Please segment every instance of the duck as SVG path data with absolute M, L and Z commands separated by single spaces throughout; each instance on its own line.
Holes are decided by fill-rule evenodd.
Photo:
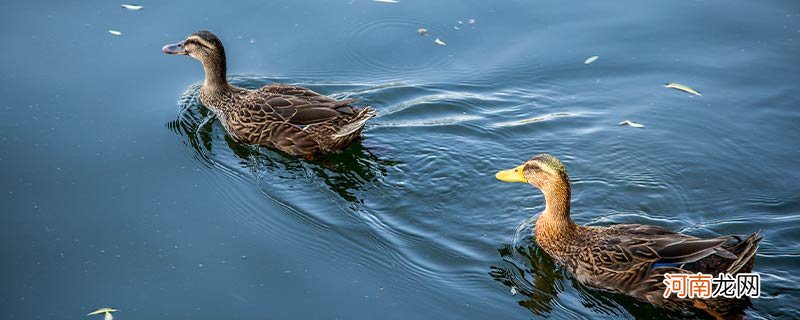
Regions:
M 205 75 L 199 94 L 201 103 L 215 114 L 229 135 L 239 142 L 270 147 L 292 155 L 312 158 L 317 155 L 341 151 L 360 138 L 367 121 L 377 115 L 375 109 L 369 106 L 359 107 L 353 105 L 358 99 L 348 99 L 338 100 L 299 86 L 284 84 L 269 84 L 257 89 L 248 89 L 235 86 L 228 82 L 226 71 L 226 54 L 221 40 L 210 31 L 202 30 L 193 33 L 180 42 L 164 45 L 161 52 L 171 55 L 186 55 L 202 63 Z
M 678 298 L 675 293 L 665 297 L 665 275 L 699 273 L 716 276 L 721 273 L 733 275 L 751 272 L 762 235 L 758 231 L 746 237 L 731 235 L 705 239 L 677 233 L 658 226 L 637 224 L 620 224 L 608 226 L 586 226 L 577 224 L 570 218 L 571 187 L 565 164 L 551 154 L 538 154 L 517 167 L 497 172 L 495 178 L 504 182 L 527 183 L 540 190 L 544 197 L 545 209 L 536 219 L 534 233 L 536 242 L 559 266 L 572 275 L 580 283 L 588 287 L 630 296 L 638 300 L 669 309 L 697 309 L 717 319 L 735 318 L 749 303 L 748 298 Z

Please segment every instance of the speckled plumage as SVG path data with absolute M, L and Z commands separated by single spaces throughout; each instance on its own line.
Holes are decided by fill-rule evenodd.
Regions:
M 684 235 L 655 226 L 632 224 L 615 225 L 606 227 L 576 225 L 570 218 L 570 203 L 571 191 L 565 166 L 552 155 L 539 155 L 526 162 L 521 173 L 525 180 L 541 190 L 545 196 L 546 210 L 537 218 L 535 230 L 536 240 L 540 247 L 569 272 L 580 282 L 588 286 L 626 294 L 643 301 L 667 308 L 698 308 L 718 318 L 730 317 L 750 303 L 745 299 L 681 299 L 674 296 L 663 298 L 665 287 L 663 283 L 665 273 L 703 273 L 715 276 L 719 273 L 737 274 L 751 272 L 761 235 L 757 232 L 744 239 L 737 236 L 727 236 L 705 239 Z
M 254 90 L 236 87 L 228 83 L 226 77 L 226 61 L 224 49 L 220 40 L 210 32 L 200 31 L 191 35 L 181 43 L 165 46 L 163 52 L 174 54 L 186 54 L 202 62 L 206 77 L 200 91 L 200 101 L 215 113 L 229 134 L 239 142 L 268 146 L 290 154 L 311 157 L 317 154 L 334 152 L 345 148 L 354 141 L 359 138 L 366 122 L 375 115 L 375 110 L 370 107 L 359 108 L 351 105 L 356 99 L 337 100 L 317 93 L 309 89 L 291 85 L 273 84 Z

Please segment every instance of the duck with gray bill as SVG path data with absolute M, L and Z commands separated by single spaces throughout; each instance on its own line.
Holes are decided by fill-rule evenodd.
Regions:
M 162 49 L 163 53 L 175 55 L 187 55 L 201 62 L 205 73 L 205 79 L 200 90 L 200 102 L 215 113 L 225 129 L 236 140 L 244 143 L 268 146 L 292 155 L 298 155 L 310 158 L 317 154 L 340 151 L 359 139 L 367 121 L 377 115 L 373 107 L 358 107 L 353 105 L 358 99 L 338 100 L 299 86 L 280 84 L 270 84 L 257 89 L 239 88 L 227 82 L 225 50 L 219 38 L 209 31 L 197 31 L 178 43 L 165 45 Z

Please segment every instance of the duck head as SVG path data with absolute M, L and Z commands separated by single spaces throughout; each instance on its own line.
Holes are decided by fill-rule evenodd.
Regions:
M 528 183 L 545 192 L 552 190 L 555 187 L 563 187 L 565 183 L 568 187 L 568 178 L 564 164 L 554 156 L 547 154 L 540 154 L 533 157 L 521 165 L 511 169 L 501 171 L 496 174 L 496 179 L 506 182 L 519 182 Z
M 211 32 L 203 30 L 193 33 L 183 40 L 177 43 L 165 45 L 161 51 L 167 54 L 187 55 L 199 61 L 203 64 L 206 75 L 206 85 L 214 85 L 226 83 L 226 58 L 224 48 L 219 38 Z

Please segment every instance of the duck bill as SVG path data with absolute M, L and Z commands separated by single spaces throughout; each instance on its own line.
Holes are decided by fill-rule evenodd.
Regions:
M 168 44 L 162 47 L 162 52 L 166 54 L 173 54 L 186 55 L 187 53 L 184 47 L 184 41 L 183 41 L 173 44 Z
M 522 174 L 524 167 L 524 165 L 520 165 L 520 166 L 510 169 L 497 172 L 495 176 L 498 180 L 506 182 L 516 182 L 527 183 L 527 179 Z

